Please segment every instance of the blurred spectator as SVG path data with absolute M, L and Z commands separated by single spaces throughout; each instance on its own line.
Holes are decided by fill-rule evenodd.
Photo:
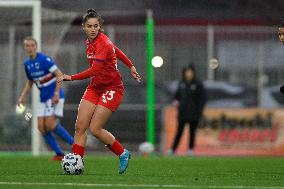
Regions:
M 168 152 L 169 155 L 174 153 L 178 145 L 184 129 L 185 125 L 189 122 L 190 130 L 189 128 L 190 134 L 188 155 L 193 155 L 193 151 L 195 143 L 195 137 L 196 131 L 200 118 L 201 118 L 206 101 L 206 94 L 205 90 L 201 81 L 197 79 L 194 65 L 190 64 L 182 70 L 182 79 L 179 83 L 178 88 L 175 94 L 173 105 L 178 107 L 178 127 L 174 142 L 172 148 Z

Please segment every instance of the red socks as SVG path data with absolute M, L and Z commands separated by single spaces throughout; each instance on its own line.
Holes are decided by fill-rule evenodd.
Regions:
M 120 156 L 124 151 L 124 146 L 123 148 L 122 144 L 120 144 L 116 139 L 115 141 L 111 146 L 110 144 L 106 145 L 110 150 L 118 156 Z
M 124 148 L 116 139 L 115 142 L 111 145 L 106 145 L 112 152 L 118 156 L 119 156 L 124 152 Z M 73 144 L 72 147 L 72 153 L 79 154 L 83 159 L 85 151 L 85 147 L 81 146 L 77 144 Z
M 76 154 L 78 154 L 83 158 L 85 151 L 85 147 L 79 145 L 74 143 L 72 146 L 72 152 Z

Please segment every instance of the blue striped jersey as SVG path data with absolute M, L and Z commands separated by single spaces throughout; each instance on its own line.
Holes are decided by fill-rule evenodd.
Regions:
M 47 56 L 42 53 L 37 53 L 36 58 L 34 59 L 28 58 L 24 61 L 24 65 L 27 78 L 35 83 L 40 92 L 40 100 L 41 102 L 45 102 L 49 99 L 51 99 L 54 95 L 56 84 L 56 78 L 54 74 L 53 73 L 57 68 L 56 64 L 54 62 L 51 58 Z M 64 98 L 64 93 L 62 89 L 60 89 L 60 98 Z

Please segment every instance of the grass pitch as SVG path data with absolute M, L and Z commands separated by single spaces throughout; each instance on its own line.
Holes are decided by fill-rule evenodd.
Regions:
M 47 156 L 34 158 L 29 156 L 2 156 L 0 159 L 0 188 L 22 188 L 33 189 L 37 188 L 44 189 L 50 188 L 54 189 L 97 188 L 110 188 L 115 189 L 130 188 L 143 188 L 147 189 L 152 188 L 217 188 L 239 189 L 241 188 L 248 189 L 252 188 L 269 189 L 284 189 L 284 158 L 253 157 L 249 158 L 239 157 L 145 157 L 133 156 L 126 174 L 118 175 L 118 159 L 112 156 L 87 156 L 85 159 L 85 171 L 83 175 L 63 175 L 61 169 L 60 162 L 51 162 Z

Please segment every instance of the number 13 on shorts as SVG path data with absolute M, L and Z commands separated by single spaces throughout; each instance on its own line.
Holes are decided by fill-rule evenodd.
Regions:
M 115 91 L 113 90 L 108 90 L 110 91 L 106 91 L 102 96 L 103 100 L 101 101 L 104 103 L 108 103 L 106 102 L 111 101 L 114 97 Z
M 112 111 L 113 112 L 117 109 L 122 101 L 123 97 L 124 97 L 124 93 L 116 90 L 109 90 L 105 92 L 101 95 L 101 96 L 98 103 L 99 104 L 106 107 Z

